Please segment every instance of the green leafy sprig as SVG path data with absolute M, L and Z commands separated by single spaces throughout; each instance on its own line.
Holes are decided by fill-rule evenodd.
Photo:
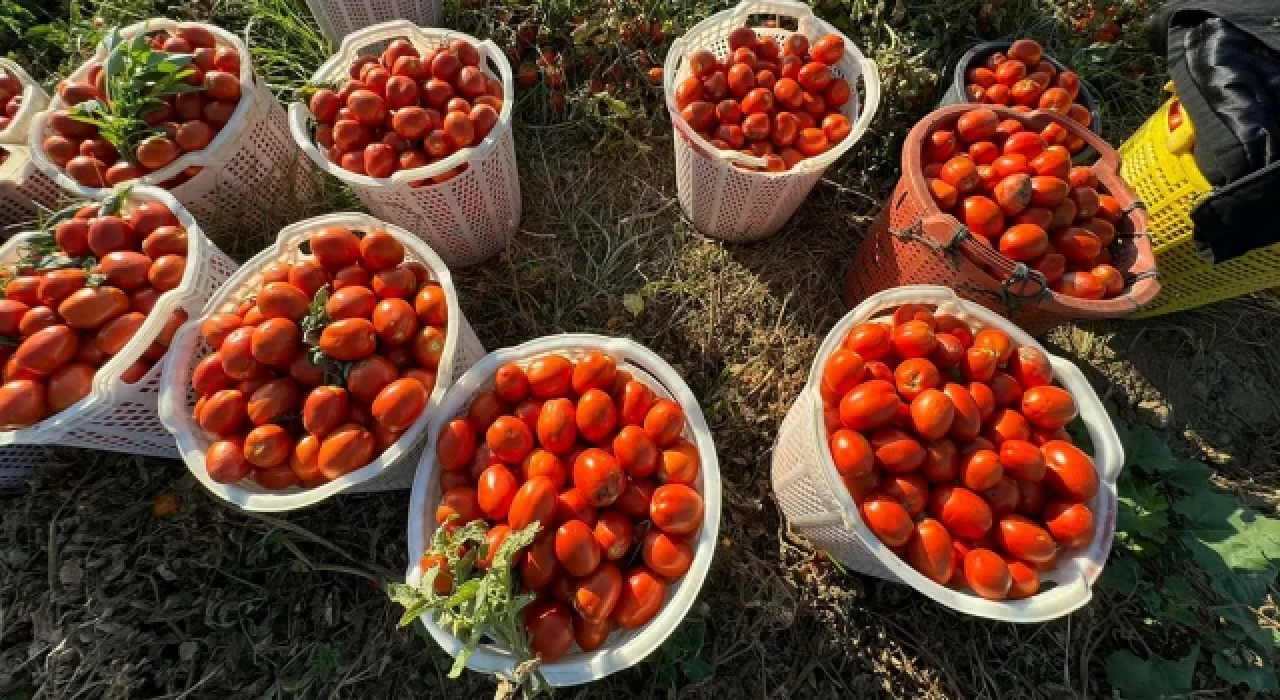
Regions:
M 512 653 L 522 662 L 534 660 L 521 618 L 521 611 L 536 598 L 531 594 L 517 594 L 513 569 L 516 555 L 533 542 L 541 526 L 536 521 L 523 529 L 509 533 L 500 546 L 488 570 L 476 569 L 477 559 L 488 556 L 487 534 L 489 527 L 484 521 L 478 520 L 454 529 L 443 526 L 436 529 L 426 556 L 439 557 L 445 564 L 436 564 L 424 572 L 420 585 L 388 584 L 388 595 L 406 609 L 398 624 L 402 627 L 410 624 L 425 614 L 435 614 L 437 622 L 465 644 L 449 673 L 450 678 L 458 678 L 476 647 L 487 637 Z M 452 589 L 446 594 L 436 594 L 435 583 L 445 566 L 452 578 Z M 546 680 L 536 668 L 533 672 L 535 690 L 546 686 Z
M 332 321 L 327 311 L 327 303 L 331 295 L 331 286 L 326 284 L 317 291 L 310 304 L 307 315 L 301 320 L 302 340 L 308 346 L 307 357 L 312 365 L 324 368 L 324 380 L 327 385 L 345 387 L 352 367 L 354 363 L 336 360 L 328 356 L 319 346 L 323 331 Z
M 72 108 L 69 113 L 73 119 L 97 126 L 103 139 L 112 144 L 124 159 L 136 164 L 136 147 L 146 139 L 165 132 L 161 128 L 148 125 L 144 118 L 147 113 L 162 106 L 166 97 L 204 90 L 203 85 L 189 85 L 183 81 L 195 73 L 191 65 L 195 55 L 166 52 L 153 49 L 145 31 L 128 40 L 123 39 L 118 28 L 113 28 L 105 39 L 108 57 L 104 65 L 105 100 L 90 100 Z

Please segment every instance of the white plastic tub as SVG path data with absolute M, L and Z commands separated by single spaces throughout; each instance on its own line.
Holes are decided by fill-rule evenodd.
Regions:
M 491 353 L 458 380 L 435 413 L 428 432 L 428 441 L 413 484 L 408 525 L 408 552 L 410 564 L 405 578 L 411 586 L 421 583 L 420 560 L 436 528 L 434 514 L 441 494 L 435 447 L 436 438 L 449 421 L 465 413 L 474 394 L 492 387 L 495 371 L 511 361 L 525 367 L 537 357 L 556 353 L 574 360 L 589 350 L 599 350 L 614 358 L 619 370 L 626 369 L 661 397 L 672 399 L 681 405 L 687 419 L 683 436 L 698 448 L 701 464 L 695 487 L 704 500 L 704 520 L 694 543 L 694 563 L 675 586 L 668 586 L 664 606 L 655 618 L 639 630 L 616 630 L 603 647 L 593 652 L 578 652 L 538 667 L 552 686 L 572 686 L 594 681 L 640 662 L 661 645 L 685 617 L 704 583 L 716 545 L 721 508 L 721 482 L 715 447 L 698 402 L 680 376 L 659 355 L 631 340 L 586 334 L 563 334 L 539 339 Z M 512 676 L 517 661 L 510 652 L 492 645 L 480 645 L 466 663 L 470 670 Z M 463 648 L 463 643 L 425 614 L 420 620 L 440 646 L 454 658 Z
M 239 37 L 215 25 L 155 18 L 119 30 L 126 40 L 145 31 L 170 30 L 183 26 L 200 26 L 213 33 L 219 45 L 233 47 L 240 55 L 241 98 L 231 118 L 204 150 L 184 154 L 167 166 L 134 182 L 157 186 L 179 176 L 185 169 L 199 166 L 202 170 L 185 183 L 166 189 L 210 231 L 220 234 L 234 231 L 240 227 L 265 227 L 275 221 L 282 206 L 293 201 L 310 201 L 318 195 L 319 181 L 307 160 L 301 157 L 290 136 L 285 112 L 266 84 L 255 75 L 250 51 Z M 31 157 L 39 169 L 65 190 L 82 199 L 102 198 L 111 189 L 83 187 L 46 157 L 41 144 L 49 132 L 47 125 L 49 111 L 66 108 L 60 97 L 54 96 L 47 110 L 34 116 L 28 139 Z M 102 63 L 108 54 L 101 43 L 92 58 L 70 75 L 73 80 L 86 79 L 91 63 Z
M 825 362 L 853 327 L 906 303 L 938 305 L 938 313 L 950 314 L 970 323 L 972 328 L 996 327 L 1006 332 L 1017 346 L 1043 347 L 1008 320 L 975 303 L 962 300 L 946 287 L 920 285 L 894 288 L 872 296 L 850 312 L 830 331 L 812 366 L 808 382 L 783 421 L 774 448 L 772 479 L 777 498 L 791 527 L 849 567 L 868 575 L 903 583 L 951 609 L 981 617 L 1012 622 L 1039 622 L 1054 619 L 1078 610 L 1092 598 L 1092 586 L 1104 566 L 1113 540 L 1117 507 L 1116 482 L 1124 461 L 1123 449 L 1110 418 L 1083 373 L 1068 361 L 1048 354 L 1057 383 L 1073 395 L 1094 447 L 1093 458 L 1101 484 L 1097 494 L 1086 502 L 1095 518 L 1095 534 L 1089 545 L 1064 552 L 1053 571 L 1040 573 L 1044 588 L 1037 594 L 1022 600 L 993 601 L 941 585 L 923 576 L 889 549 L 866 527 L 832 460 L 823 423 L 823 406 L 819 388 Z
M 191 473 L 213 494 L 248 511 L 287 511 L 314 505 L 338 493 L 403 489 L 410 486 L 424 440 L 427 423 L 435 414 L 455 376 L 480 359 L 485 352 L 458 305 L 449 270 L 429 247 L 406 231 L 361 213 L 344 213 L 321 216 L 293 224 L 280 231 L 277 242 L 247 262 L 175 336 L 165 362 L 159 409 L 160 419 L 177 443 L 177 448 Z M 422 263 L 447 294 L 448 318 L 445 347 L 437 372 L 437 380 L 425 410 L 397 442 L 364 467 L 315 488 L 294 487 L 277 491 L 265 489 L 248 478 L 234 484 L 221 484 L 210 479 L 205 463 L 205 453 L 214 440 L 195 423 L 192 413 L 197 397 L 191 386 L 191 375 L 199 361 L 212 351 L 200 336 L 200 323 L 213 312 L 233 312 L 240 302 L 255 295 L 261 286 L 261 272 L 269 263 L 280 261 L 292 263 L 312 257 L 298 247 L 315 231 L 328 226 L 341 226 L 364 231 L 386 230 L 394 235 L 405 246 L 406 260 Z
M 122 211 L 125 215 L 142 202 L 160 201 L 175 214 L 188 234 L 189 246 L 184 276 L 179 286 L 161 295 L 146 320 L 122 350 L 98 369 L 89 395 L 69 408 L 34 425 L 14 431 L 0 431 L 0 472 L 8 461 L 8 446 L 35 446 L 77 447 L 172 458 L 178 455 L 173 439 L 162 424 L 157 412 L 157 398 L 160 390 L 163 361 L 159 361 L 135 384 L 124 383 L 120 378 L 154 342 L 174 311 L 180 309 L 195 318 L 213 293 L 236 269 L 236 264 L 204 236 L 196 222 L 169 193 L 152 187 L 136 186 L 130 190 L 123 203 Z M 23 233 L 13 237 L 0 250 L 0 267 L 16 262 L 22 245 L 37 234 Z M 30 467 L 31 451 L 14 450 L 13 459 Z M 166 357 L 173 354 L 172 345 Z
M 0 131 L 0 148 L 9 155 L 0 166 L 0 240 L 11 231 L 10 226 L 34 222 L 40 206 L 48 210 L 55 209 L 62 192 L 57 185 L 40 171 L 31 160 L 27 146 L 30 124 L 35 114 L 47 106 L 49 99 L 40 86 L 19 65 L 0 56 L 0 71 L 16 77 L 23 86 L 21 106 L 6 129 Z
M 686 216 L 702 234 L 732 242 L 749 242 L 773 235 L 792 216 L 826 169 L 863 137 L 880 102 L 880 77 L 875 63 L 864 57 L 856 45 L 830 24 L 816 17 L 807 5 L 787 0 L 748 0 L 733 8 L 711 16 L 674 41 L 668 52 L 664 70 L 664 92 L 674 131 L 678 198 Z M 779 173 L 747 171 L 734 166 L 735 162 L 763 168 L 765 160 L 733 151 L 720 151 L 699 135 L 681 116 L 675 100 L 676 86 L 688 76 L 687 55 L 705 48 L 722 60 L 729 52 L 727 38 L 731 30 L 748 25 L 748 19 L 764 16 L 796 21 L 797 31 L 752 26 L 758 36 L 774 36 L 780 43 L 791 34 L 799 32 L 813 41 L 830 33 L 843 37 L 846 51 L 840 62 L 831 68 L 833 74 L 849 82 L 852 94 L 841 110 L 853 126 L 848 136 L 825 153 L 800 161 L 792 169 Z M 861 94 L 858 89 L 859 76 L 864 84 Z
M 289 121 L 295 143 L 321 169 L 349 186 L 375 217 L 407 229 L 427 242 L 451 267 L 475 264 L 500 253 L 512 238 L 521 215 L 521 194 L 514 148 L 512 112 L 515 95 L 511 70 L 505 54 L 490 39 L 482 42 L 468 35 L 445 29 L 421 28 L 402 20 L 369 27 L 348 35 L 335 55 L 318 69 L 310 81 L 315 85 L 346 81 L 350 64 L 366 49 L 380 51 L 391 39 L 405 38 L 421 53 L 459 38 L 475 45 L 481 56 L 480 68 L 490 77 L 503 82 L 503 105 L 492 131 L 479 145 L 460 150 L 439 161 L 415 169 L 398 171 L 384 179 L 353 173 L 333 164 L 314 142 L 314 117 L 306 104 L 294 103 L 289 107 Z M 441 175 L 463 164 L 468 169 L 445 182 L 414 187 L 410 183 Z

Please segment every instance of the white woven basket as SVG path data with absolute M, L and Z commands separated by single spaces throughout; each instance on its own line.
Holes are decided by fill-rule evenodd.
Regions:
M 661 397 L 672 399 L 682 407 L 687 420 L 683 436 L 698 448 L 701 465 L 694 487 L 704 500 L 704 520 L 696 538 L 692 568 L 674 586 L 668 586 L 663 608 L 647 625 L 635 630 L 616 630 L 605 645 L 596 651 L 575 653 L 539 667 L 551 686 L 571 686 L 594 681 L 640 662 L 661 645 L 687 614 L 704 582 L 716 545 L 721 509 L 721 481 L 714 443 L 696 397 L 670 365 L 655 353 L 632 340 L 586 334 L 563 334 L 539 339 L 490 353 L 457 382 L 432 420 L 427 443 L 412 489 L 408 526 L 408 584 L 417 585 L 421 579 L 420 559 L 436 528 L 434 514 L 441 495 L 435 451 L 436 438 L 447 422 L 465 413 L 474 394 L 492 387 L 496 369 L 512 361 L 524 367 L 537 357 L 555 353 L 575 359 L 590 350 L 599 350 L 614 358 L 619 369 L 626 369 Z M 510 652 L 490 644 L 478 646 L 466 665 L 474 671 L 512 676 L 516 660 Z M 425 614 L 421 620 L 441 648 L 456 658 L 464 644 Z
M 288 226 L 280 232 L 276 243 L 246 262 L 194 318 L 177 331 L 166 359 L 159 407 L 161 420 L 177 442 L 179 452 L 193 475 L 215 495 L 248 511 L 287 511 L 314 505 L 338 493 L 408 489 L 422 449 L 428 420 L 433 416 L 456 375 L 464 371 L 483 356 L 485 351 L 459 308 L 448 267 L 429 247 L 406 231 L 361 213 L 338 213 L 313 218 Z M 299 249 L 312 232 L 332 225 L 365 231 L 386 230 L 403 243 L 407 260 L 422 263 L 445 291 L 448 303 L 446 338 L 435 386 L 425 410 L 399 440 L 368 465 L 315 488 L 294 487 L 276 491 L 266 489 L 247 478 L 235 484 L 221 484 L 210 479 L 205 463 L 205 453 L 214 440 L 196 424 L 191 412 L 198 398 L 191 386 L 191 376 L 197 364 L 212 350 L 200 336 L 200 323 L 213 312 L 232 312 L 242 301 L 255 295 L 262 284 L 261 270 L 274 261 L 293 263 L 313 257 Z
M 732 242 L 756 241 L 774 234 L 792 215 L 828 167 L 864 136 L 880 100 L 880 80 L 877 66 L 833 26 L 816 17 L 807 5 L 786 0 L 750 0 L 711 16 L 674 41 L 668 53 L 664 71 L 664 91 L 673 126 L 678 197 L 683 210 L 698 231 L 705 235 Z M 758 35 L 776 37 L 780 44 L 785 37 L 798 32 L 813 40 L 832 33 L 844 38 L 845 54 L 831 72 L 850 83 L 851 97 L 840 109 L 853 126 L 849 135 L 825 153 L 801 161 L 786 172 L 757 172 L 738 169 L 733 163 L 764 167 L 764 160 L 734 151 L 723 151 L 714 147 L 683 120 L 675 101 L 675 88 L 689 73 L 686 57 L 695 50 L 707 49 L 722 59 L 729 53 L 727 39 L 729 32 L 763 16 L 796 21 L 797 32 L 779 28 L 752 27 Z M 858 93 L 858 77 L 864 81 L 863 96 Z
M 333 44 L 340 43 L 348 34 L 365 27 L 398 19 L 404 19 L 417 26 L 432 27 L 440 25 L 441 0 L 307 0 L 308 5 L 324 36 Z
M 903 583 L 952 609 L 977 616 L 1012 622 L 1038 622 L 1056 618 L 1078 609 L 1092 598 L 1091 588 L 1106 560 L 1113 540 L 1117 507 L 1116 483 L 1125 457 L 1113 424 L 1085 376 L 1067 360 L 1049 355 L 1057 383 L 1072 394 L 1092 441 L 1100 483 L 1099 492 L 1086 503 L 1094 515 L 1096 532 L 1089 545 L 1064 553 L 1053 571 L 1041 574 L 1042 582 L 1055 584 L 1024 600 L 992 601 L 940 585 L 920 574 L 883 544 L 864 524 L 854 502 L 838 476 L 827 445 L 819 385 L 825 363 L 855 325 L 875 318 L 878 314 L 910 302 L 938 305 L 938 312 L 957 316 L 975 328 L 996 327 L 1008 333 L 1017 346 L 1029 345 L 1044 350 L 1034 339 L 1006 319 L 977 304 L 959 299 L 948 287 L 917 285 L 897 288 L 874 294 L 845 316 L 830 332 L 813 362 L 808 383 L 784 419 L 774 447 L 772 482 L 779 502 L 792 528 L 851 568 L 868 575 Z
M 232 47 L 241 55 L 241 99 L 231 118 L 204 150 L 184 154 L 169 165 L 136 181 L 154 186 L 178 176 L 188 167 L 202 167 L 201 171 L 186 182 L 168 190 L 210 232 L 218 235 L 242 228 L 265 228 L 277 221 L 283 203 L 313 199 L 319 195 L 319 179 L 307 160 L 301 157 L 289 133 L 286 113 L 267 86 L 252 70 L 253 60 L 245 44 L 234 34 L 210 24 L 155 18 L 120 29 L 126 39 L 145 31 L 175 29 L 181 26 L 200 26 L 212 32 L 219 45 Z M 34 116 L 28 140 L 32 158 L 39 169 L 63 188 L 81 198 L 101 198 L 110 188 L 90 188 L 79 184 L 48 158 L 40 145 L 48 133 L 48 112 L 66 107 L 60 97 L 54 95 L 48 110 Z M 87 77 L 91 62 L 86 62 L 70 76 L 79 81 Z M 92 62 L 102 62 L 107 56 L 105 45 L 99 45 Z
M 27 146 L 29 126 L 34 115 L 48 104 L 49 98 L 40 86 L 17 64 L 0 56 L 0 72 L 5 72 L 17 78 L 24 86 L 21 105 L 8 127 L 0 132 L 0 148 L 9 154 L 0 167 L 0 240 L 12 231 L 10 227 L 34 222 L 39 207 L 51 210 L 55 208 L 62 191 L 47 177 L 37 169 L 31 159 Z
M 402 227 L 424 239 L 451 267 L 476 264 L 502 251 L 514 234 L 521 215 L 521 196 L 515 155 L 511 116 L 515 95 L 510 66 L 504 53 L 490 40 L 481 42 L 468 35 L 444 29 L 419 28 L 406 21 L 393 21 L 360 30 L 347 36 L 336 54 L 312 75 L 312 84 L 329 84 L 346 80 L 349 67 L 365 48 L 380 50 L 393 39 L 406 38 L 422 53 L 458 38 L 475 44 L 481 56 L 481 69 L 490 77 L 502 80 L 504 93 L 503 106 L 491 132 L 478 146 L 462 149 L 441 160 L 416 169 L 398 171 L 386 179 L 352 173 L 329 161 L 313 141 L 314 118 L 307 105 L 298 102 L 289 106 L 289 120 L 295 142 L 318 167 L 350 186 L 374 216 Z M 468 170 L 443 183 L 410 188 L 410 183 L 445 173 L 465 163 Z
M 169 193 L 154 187 L 134 186 L 125 198 L 122 210 L 125 215 L 143 202 L 161 202 L 173 212 L 187 231 L 189 243 L 186 268 L 180 286 L 161 295 L 146 320 L 121 351 L 98 369 L 89 395 L 69 408 L 30 427 L 0 432 L 0 472 L 4 472 L 12 453 L 14 462 L 29 469 L 33 459 L 31 450 L 8 451 L 6 447 L 39 445 L 86 448 L 170 458 L 178 456 L 174 442 L 157 415 L 157 399 L 161 386 L 162 362 L 157 362 L 143 378 L 132 384 L 121 381 L 120 376 L 135 363 L 155 340 L 174 311 L 181 308 L 191 317 L 198 316 L 206 301 L 236 269 L 236 264 L 204 236 L 196 222 Z M 25 233 L 15 236 L 0 249 L 0 266 L 10 265 L 18 258 L 22 244 L 36 234 Z

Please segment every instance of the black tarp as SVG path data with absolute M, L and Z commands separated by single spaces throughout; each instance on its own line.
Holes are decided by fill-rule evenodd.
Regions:
M 1177 0 L 1162 7 L 1152 23 L 1152 41 L 1157 50 L 1166 54 L 1176 93 L 1196 130 L 1194 154 L 1198 167 L 1215 189 L 1192 210 L 1196 242 L 1219 263 L 1280 241 L 1280 0 Z

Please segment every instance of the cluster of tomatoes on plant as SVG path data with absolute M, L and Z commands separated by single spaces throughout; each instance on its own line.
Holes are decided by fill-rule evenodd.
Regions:
M 213 313 L 201 321 L 201 335 L 212 351 L 195 366 L 191 382 L 198 397 L 192 415 L 203 430 L 217 439 L 205 451 L 206 468 L 213 481 L 230 484 L 249 476 L 263 488 L 278 490 L 294 486 L 315 487 L 367 465 L 400 438 L 426 408 L 445 346 L 448 308 L 445 292 L 420 263 L 405 260 L 404 246 L 390 232 L 374 231 L 362 236 L 340 226 L 316 230 L 308 239 L 313 256 L 295 263 L 274 262 L 263 268 L 261 287 L 233 312 Z
M 811 44 L 805 35 L 793 32 L 780 43 L 772 36 L 759 37 L 750 27 L 740 27 L 730 32 L 727 38 L 729 53 L 722 62 L 706 49 L 694 51 L 687 58 L 690 75 L 676 86 L 675 102 L 683 119 L 717 149 L 738 151 L 766 160 L 765 172 L 786 171 L 805 158 L 820 155 L 849 136 L 852 125 L 840 109 L 851 98 L 851 85 L 831 71 L 844 55 L 844 39 L 837 34 L 825 35 Z
M 18 78 L 0 69 L 0 131 L 3 131 L 9 127 L 12 119 L 17 113 L 21 105 L 24 86 Z
M 1051 111 L 1068 117 L 1087 128 L 1091 125 L 1092 115 L 1080 100 L 1081 84 L 1079 77 L 1072 71 L 1059 72 L 1055 65 L 1045 57 L 1041 46 L 1032 39 L 1019 39 L 1012 43 L 1007 52 L 996 51 L 986 56 L 981 65 L 970 67 L 965 75 L 967 99 L 971 102 L 1008 106 L 1020 112 L 1029 112 L 1037 109 Z M 1041 135 L 1048 145 L 1063 145 L 1072 155 L 1084 149 L 1084 141 L 1055 123 L 1042 130 Z
M 965 587 L 987 599 L 1026 598 L 1040 590 L 1040 572 L 1052 570 L 1062 550 L 1087 544 L 1093 537 L 1093 514 L 1085 503 L 1098 491 L 1099 480 L 1091 458 L 1073 445 L 1064 427 L 1078 414 L 1071 393 L 1052 384 L 1052 369 L 1046 354 L 1032 346 L 1016 346 L 1003 330 L 989 327 L 974 331 L 962 320 L 916 303 L 897 307 L 890 321 L 858 324 L 824 363 L 821 384 L 826 430 L 833 462 L 869 530 L 914 568 L 938 584 Z
M 97 370 L 125 347 L 146 321 L 160 297 L 181 284 L 187 264 L 188 234 L 174 214 L 160 202 L 143 202 L 125 217 L 102 213 L 98 204 L 85 205 L 72 217 L 58 222 L 48 240 L 32 245 L 7 274 L 0 306 L 0 357 L 4 362 L 4 384 L 0 388 L 0 430 L 24 428 L 71 407 L 90 393 Z M 143 378 L 166 352 L 174 334 L 188 316 L 181 308 L 173 313 L 143 355 L 123 373 L 120 380 L 132 384 Z
M 635 629 L 649 622 L 663 606 L 666 587 L 685 575 L 694 560 L 693 540 L 703 521 L 704 502 L 695 485 L 702 464 L 697 447 L 685 438 L 686 418 L 679 403 L 660 397 L 604 353 L 590 350 L 575 361 L 558 354 L 541 355 L 524 366 L 507 363 L 494 374 L 492 389 L 475 395 L 466 414 L 449 422 L 438 437 L 436 455 L 442 469 L 440 484 L 443 494 L 435 520 L 452 528 L 482 518 L 488 525 L 488 558 L 478 564 L 485 569 L 507 535 L 539 522 L 538 539 L 515 559 L 522 588 L 536 592 L 539 600 L 525 609 L 524 620 L 533 652 L 549 663 L 567 653 L 575 642 L 583 652 L 601 647 L 613 629 Z M 436 578 L 437 594 L 449 594 L 453 581 Z M 422 561 L 423 570 L 444 562 L 434 554 Z
M 381 55 L 361 55 L 349 68 L 350 77 L 337 92 L 325 87 L 313 93 L 309 106 L 317 122 L 315 137 L 331 162 L 351 172 L 384 179 L 397 171 L 415 169 L 440 160 L 461 149 L 479 145 L 490 133 L 498 121 L 504 98 L 503 84 L 480 69 L 481 55 L 475 46 L 461 38 L 422 54 L 407 40 L 401 39 L 392 42 Z M 465 164 L 429 180 L 412 183 L 416 186 L 447 181 L 465 169 Z
M 994 110 L 980 106 L 961 115 L 954 124 L 931 132 L 923 148 L 924 173 L 933 198 L 938 207 L 959 219 L 977 239 L 992 246 L 1010 260 L 1024 263 L 1041 274 L 1056 293 L 1093 300 L 1118 296 L 1126 285 L 1122 274 L 1113 264 L 1111 248 L 1125 212 L 1113 196 L 1099 192 L 1097 178 L 1091 167 L 1073 166 L 1067 148 L 1049 144 L 1041 133 L 1028 129 L 1019 118 L 1000 119 Z
M 159 31 L 149 35 L 151 49 L 168 53 L 192 55 L 191 72 L 183 81 L 186 85 L 199 86 L 201 90 L 152 96 L 161 103 L 139 115 L 147 128 L 160 131 L 140 141 L 131 152 L 122 154 L 119 149 L 124 144 L 116 134 L 103 134 L 97 125 L 77 119 L 71 109 L 90 101 L 100 101 L 125 117 L 130 107 L 112 104 L 107 98 L 107 74 L 102 63 L 92 64 L 84 81 L 64 80 L 57 86 L 63 107 L 50 113 L 48 123 L 51 132 L 41 144 L 47 157 L 78 183 L 87 187 L 107 187 L 137 179 L 169 165 L 183 155 L 205 149 L 234 115 L 242 96 L 240 76 L 242 58 L 234 47 L 218 45 L 214 34 L 200 25 L 179 27 L 171 33 Z M 174 187 L 188 180 L 201 170 L 193 166 L 164 183 L 162 187 Z M 130 86 L 145 95 L 150 88 L 146 82 Z

